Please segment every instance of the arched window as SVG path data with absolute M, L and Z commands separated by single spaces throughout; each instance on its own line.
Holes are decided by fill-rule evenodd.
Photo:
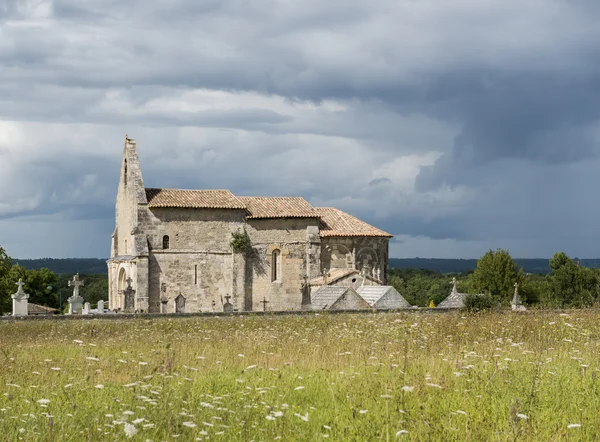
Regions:
M 128 168 L 127 159 L 125 159 L 124 162 L 124 185 L 127 186 L 127 184 Z
M 166 236 L 163 236 L 163 249 L 169 249 L 170 245 L 170 240 L 168 235 L 164 235 Z
M 279 282 L 281 279 L 281 254 L 280 250 L 275 249 L 277 250 L 273 250 L 272 255 L 272 264 L 271 262 L 272 270 L 272 282 Z

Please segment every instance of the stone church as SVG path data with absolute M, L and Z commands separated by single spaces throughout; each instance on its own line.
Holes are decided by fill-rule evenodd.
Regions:
M 228 190 L 197 190 L 145 188 L 135 141 L 126 137 L 116 204 L 116 227 L 112 236 L 111 257 L 107 262 L 109 274 L 109 308 L 116 311 L 178 313 L 237 311 L 279 311 L 311 308 L 311 294 L 321 287 L 331 285 L 358 288 L 367 285 L 385 285 L 387 281 L 388 243 L 392 236 L 338 209 L 314 207 L 301 197 L 266 197 L 236 196 Z

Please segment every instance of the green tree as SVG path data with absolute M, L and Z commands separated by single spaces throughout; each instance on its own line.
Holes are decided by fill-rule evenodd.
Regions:
M 543 302 L 545 306 L 564 307 L 584 307 L 591 306 L 598 297 L 598 285 L 599 281 L 597 271 L 589 268 L 581 267 L 570 258 L 563 252 L 557 252 L 549 261 L 551 272 L 547 277 L 548 285 L 548 290 L 543 296 Z
M 518 271 L 517 267 L 508 250 L 497 249 L 495 252 L 491 250 L 478 260 L 476 269 L 473 274 L 473 283 L 476 290 L 492 296 L 499 304 L 507 304 L 510 300 L 512 296 L 514 283 L 519 282 L 522 278 L 522 272 Z
M 11 300 L 10 295 L 15 292 L 14 287 L 10 287 L 7 277 L 12 267 L 12 261 L 4 249 L 0 246 L 0 315 L 4 314 L 12 310 Z

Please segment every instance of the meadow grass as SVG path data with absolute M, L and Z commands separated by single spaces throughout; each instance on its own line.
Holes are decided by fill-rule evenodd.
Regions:
M 84 440 L 145 440 L 300 441 L 318 440 L 355 441 L 388 440 L 457 441 L 517 440 L 542 441 L 600 440 L 600 391 L 599 382 L 600 316 L 598 311 L 495 313 L 473 315 L 397 313 L 288 316 L 257 316 L 75 321 L 20 321 L 0 323 L 0 435 L 1 440 L 79 441 Z

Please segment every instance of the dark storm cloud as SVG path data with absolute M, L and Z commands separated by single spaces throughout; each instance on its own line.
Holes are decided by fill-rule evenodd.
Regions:
M 571 228 L 598 237 L 590 220 L 598 213 L 585 199 L 600 183 L 595 173 L 600 145 L 600 30 L 600 8 L 596 1 L 455 1 L 450 8 L 435 1 L 349 0 L 344 2 L 261 0 L 194 1 L 190 0 L 110 1 L 5 1 L 0 4 L 0 153 L 0 185 L 19 184 L 15 191 L 0 191 L 0 218 L 13 219 L 29 216 L 92 220 L 111 217 L 121 149 L 113 144 L 128 132 L 138 139 L 146 182 L 162 187 L 227 187 L 240 194 L 302 194 L 316 204 L 340 206 L 393 233 L 469 245 L 469 251 L 529 241 L 518 253 L 535 256 L 549 241 L 562 246 Z M 583 252 L 588 251 L 583 241 L 575 241 Z M 395 253 L 412 253 L 397 247 Z

